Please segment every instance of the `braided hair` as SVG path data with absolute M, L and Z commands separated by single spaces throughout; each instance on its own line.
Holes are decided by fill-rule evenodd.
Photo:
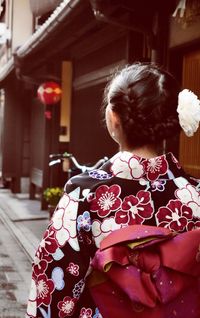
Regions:
M 110 103 L 112 110 L 117 113 L 120 119 L 122 128 L 128 145 L 134 148 L 150 144 L 158 144 L 164 139 L 171 137 L 180 132 L 180 128 L 177 111 L 178 99 L 178 95 L 180 91 L 180 87 L 177 81 L 171 74 L 159 67 L 151 63 L 142 63 L 138 62 L 131 65 L 127 66 L 115 75 L 105 89 L 104 98 L 106 104 Z

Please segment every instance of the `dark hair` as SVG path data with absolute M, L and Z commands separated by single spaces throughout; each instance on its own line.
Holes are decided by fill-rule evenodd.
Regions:
M 152 63 L 142 63 L 138 62 L 126 67 L 116 74 L 107 86 L 104 93 L 106 104 L 110 103 L 112 110 L 120 116 L 121 123 L 128 145 L 132 147 L 142 146 L 148 144 L 157 144 L 166 138 L 173 136 L 179 132 L 181 128 L 179 124 L 177 111 L 178 99 L 178 94 L 180 91 L 180 86 L 174 77 L 168 72 Z

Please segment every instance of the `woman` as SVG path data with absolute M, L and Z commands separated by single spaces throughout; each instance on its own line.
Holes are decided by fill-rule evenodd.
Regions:
M 136 63 L 125 68 L 115 76 L 105 90 L 105 114 L 107 127 L 111 136 L 119 145 L 120 151 L 98 170 L 76 176 L 67 183 L 64 194 L 53 216 L 36 253 L 33 269 L 31 292 L 28 304 L 27 317 L 62 317 L 106 318 L 121 317 L 124 311 L 124 317 L 160 317 L 164 318 L 179 317 L 199 317 L 199 288 L 198 284 L 200 273 L 200 253 L 199 249 L 200 239 L 200 201 L 198 181 L 186 174 L 172 153 L 159 155 L 158 150 L 165 139 L 177 135 L 182 128 L 189 137 L 197 130 L 200 119 L 200 103 L 196 96 L 187 90 L 181 92 L 178 83 L 169 73 L 152 64 Z M 108 277 L 104 276 L 107 271 Z

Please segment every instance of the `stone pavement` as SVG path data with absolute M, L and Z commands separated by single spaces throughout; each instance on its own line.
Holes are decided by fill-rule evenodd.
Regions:
M 0 318 L 20 318 L 24 317 L 25 312 L 28 293 L 29 286 L 30 284 L 31 262 L 7 227 L 0 220 L 0 287 Z
M 40 202 L 36 200 L 28 200 L 28 195 L 14 195 L 8 190 L 0 190 L 0 318 L 23 318 L 26 311 L 26 306 L 31 280 L 31 263 L 36 249 L 43 233 L 48 223 L 48 213 L 40 210 Z

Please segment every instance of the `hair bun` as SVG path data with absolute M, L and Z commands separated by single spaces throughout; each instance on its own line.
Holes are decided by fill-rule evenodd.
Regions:
M 155 125 L 153 129 L 154 133 L 154 138 L 158 140 L 162 140 L 166 138 L 171 137 L 171 131 L 175 132 L 173 133 L 175 134 L 179 132 L 180 131 L 178 118 L 172 117 L 168 117 L 165 122 L 159 123 Z
M 121 70 L 110 82 L 105 91 L 107 97 L 106 101 L 111 104 L 112 110 L 118 114 L 126 141 L 130 148 L 139 147 L 151 143 L 160 143 L 163 139 L 171 137 L 178 133 L 181 128 L 179 123 L 177 111 L 178 95 L 180 91 L 180 85 L 172 75 L 166 71 L 151 63 L 135 63 L 130 66 L 128 66 Z

